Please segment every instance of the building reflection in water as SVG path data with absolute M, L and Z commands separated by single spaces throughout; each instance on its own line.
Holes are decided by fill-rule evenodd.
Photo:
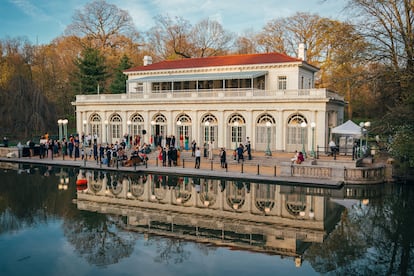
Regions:
M 78 189 L 77 204 L 78 209 L 126 217 L 125 229 L 151 235 L 159 235 L 239 249 L 291 257 L 297 266 L 301 265 L 303 252 L 313 243 L 322 243 L 339 220 L 343 207 L 330 201 L 326 195 L 335 191 L 327 189 L 269 184 L 206 178 L 195 178 L 172 175 L 149 175 L 133 173 L 111 173 L 100 171 L 85 171 L 81 170 L 77 179 L 87 179 L 86 189 Z

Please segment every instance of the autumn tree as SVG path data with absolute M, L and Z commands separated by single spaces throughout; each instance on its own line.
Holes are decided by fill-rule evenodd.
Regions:
M 386 93 L 386 95 L 380 98 L 385 100 L 376 104 L 387 107 L 381 119 L 381 123 L 376 126 L 378 132 L 388 135 L 393 135 L 396 137 L 413 137 L 414 135 L 414 59 L 414 30 L 413 26 L 414 18 L 414 2 L 409 0 L 391 0 L 385 1 L 363 0 L 349 0 L 349 7 L 357 16 L 355 20 L 361 25 L 360 33 L 372 44 L 371 56 L 373 61 L 379 62 L 382 66 L 378 66 L 377 76 L 381 76 L 381 81 L 372 83 L 376 85 L 380 84 L 381 88 L 380 93 Z M 396 144 L 391 147 L 400 149 L 394 152 L 395 156 L 406 161 L 412 167 L 414 167 L 414 155 L 410 142 L 411 138 L 407 139 L 394 139 Z
M 134 27 L 132 19 L 127 11 L 120 9 L 115 5 L 107 3 L 105 0 L 96 0 L 84 6 L 83 10 L 76 10 L 72 18 L 72 22 L 66 29 L 66 35 L 74 35 L 86 39 L 93 44 L 87 46 L 99 48 L 102 52 L 104 49 L 117 47 L 120 42 L 118 38 L 119 35 L 125 35 L 129 37 L 135 37 L 138 35 Z
M 159 15 L 155 17 L 156 25 L 149 30 L 147 34 L 148 40 L 148 45 L 151 45 L 152 51 L 154 56 L 159 59 L 191 58 L 193 50 L 188 38 L 191 29 L 191 25 L 189 21 L 179 17 L 172 18 L 167 15 L 163 16 Z
M 32 76 L 31 64 L 33 60 L 34 48 L 30 43 L 23 39 L 19 38 L 0 41 L 1 48 L 0 65 L 2 69 L 0 72 L 0 78 L 1 82 L 0 89 L 0 114 L 2 119 L 2 123 L 0 127 L 0 132 L 7 135 L 12 139 L 20 139 L 21 137 L 32 138 L 33 135 L 42 133 L 52 127 L 51 121 L 55 122 L 55 113 L 54 106 L 49 103 L 47 98 L 43 95 L 41 90 Z
M 234 48 L 235 53 L 240 54 L 249 54 L 258 53 L 259 51 L 258 43 L 259 39 L 257 34 L 251 31 L 248 31 L 243 34 L 239 36 L 235 39 L 234 46 L 235 50 Z
M 216 21 L 208 19 L 204 19 L 198 23 L 193 27 L 189 36 L 189 42 L 193 45 L 195 57 L 202 57 L 220 55 L 224 55 L 228 50 L 231 44 L 233 38 L 232 34 L 224 30 L 220 23 Z
M 361 99 L 370 97 L 369 92 L 363 88 L 364 83 L 360 81 L 365 79 L 366 68 L 364 66 L 366 59 L 367 43 L 352 24 L 321 17 L 315 14 L 303 13 L 296 13 L 295 15 L 284 18 L 279 18 L 269 21 L 257 37 L 257 41 L 260 51 L 269 52 L 278 52 L 285 53 L 291 56 L 296 56 L 299 43 L 305 43 L 307 47 L 307 62 L 321 68 L 315 85 L 333 90 L 344 96 L 348 103 L 348 117 L 352 118 L 355 111 L 359 115 L 367 108 L 357 104 L 358 109 L 353 109 L 355 103 Z
M 187 20 L 181 17 L 176 17 L 172 18 L 168 15 L 160 15 L 155 17 L 156 25 L 147 32 L 147 45 L 150 45 L 150 55 L 154 56 L 156 60 L 214 56 L 217 55 L 223 55 L 227 53 L 231 46 L 234 35 L 228 32 L 216 21 L 208 19 L 201 20 L 194 26 Z

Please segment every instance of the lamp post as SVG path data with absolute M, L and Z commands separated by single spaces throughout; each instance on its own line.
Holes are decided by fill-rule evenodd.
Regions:
M 273 124 L 269 121 L 266 122 L 267 134 L 267 148 L 265 154 L 267 156 L 272 156 L 272 153 L 270 149 L 270 142 L 271 136 L 270 129 L 272 125 Z
M 129 120 L 127 120 L 127 129 L 128 127 L 127 139 L 126 143 L 128 148 L 130 149 L 131 147 L 130 142 L 129 144 L 131 132 L 131 123 L 133 123 Z
M 67 139 L 67 129 L 68 119 L 64 119 L 62 120 L 63 128 L 63 132 L 64 132 L 63 136 L 65 139 L 66 141 Z
M 63 121 L 64 120 L 60 119 L 57 121 L 59 128 L 59 141 L 62 141 L 62 134 L 63 130 L 62 132 Z
M 306 122 L 303 121 L 300 126 L 301 126 L 302 130 L 302 152 L 305 158 L 306 158 L 305 146 L 304 142 L 305 143 L 304 131 L 307 126 Z
M 365 122 L 364 125 L 366 129 L 366 150 L 368 150 L 368 128 L 369 128 L 371 124 L 368 120 L 368 122 Z
M 209 125 L 210 127 L 210 122 L 208 121 L 207 120 L 204 124 L 207 130 L 206 135 L 207 135 L 206 139 L 207 137 L 206 141 L 208 144 L 211 140 L 210 135 L 210 130 Z
M 369 122 L 360 122 L 359 126 L 361 127 L 361 135 L 359 149 L 359 157 L 361 158 L 364 154 L 363 150 L 362 152 L 363 143 L 364 131 L 364 127 L 368 128 L 372 124 Z M 365 147 L 367 150 L 368 146 L 368 131 L 366 131 L 366 140 Z
M 176 123 L 177 127 L 177 140 L 176 138 L 177 144 L 177 149 L 180 150 L 181 150 L 180 145 L 180 144 L 182 140 L 180 139 L 181 137 L 180 133 L 181 129 L 180 128 L 182 127 L 182 123 L 181 121 L 177 121 Z
M 315 154 L 314 148 L 315 136 L 315 130 L 316 124 L 315 122 L 311 122 L 312 136 L 311 154 L 311 155 L 314 159 L 316 157 Z
M 153 120 L 151 122 L 151 129 L 152 143 L 150 144 L 154 145 L 154 148 L 156 143 L 155 140 L 155 130 L 154 130 L 156 122 Z
M 86 134 L 87 120 L 83 120 L 83 128 L 84 126 L 83 131 L 83 144 L 86 145 L 86 141 L 85 137 L 86 139 Z
M 104 121 L 105 127 L 105 132 L 106 140 L 106 144 L 108 144 L 108 124 L 109 124 L 108 120 L 106 120 Z
M 238 143 L 238 131 L 239 121 L 234 121 L 233 126 L 234 124 L 235 130 L 235 148 L 237 151 L 238 145 L 237 145 Z
M 312 195 L 310 196 L 311 206 L 309 214 L 309 218 L 311 219 L 314 219 L 315 215 L 313 203 L 314 199 Z

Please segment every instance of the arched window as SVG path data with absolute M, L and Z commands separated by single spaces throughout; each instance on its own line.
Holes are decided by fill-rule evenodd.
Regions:
M 286 150 L 292 152 L 296 150 L 300 152 L 304 146 L 306 152 L 307 146 L 307 122 L 305 118 L 305 117 L 300 114 L 295 114 L 288 118 L 287 133 L 286 146 Z M 306 125 L 303 128 L 302 125 Z
M 285 196 L 286 211 L 293 216 L 299 216 L 303 217 L 305 215 L 306 205 L 306 196 L 303 194 L 289 194 Z
M 176 141 L 179 149 L 182 149 L 189 150 L 192 137 L 191 136 L 191 132 L 192 121 L 190 117 L 186 114 L 182 114 L 180 115 L 179 115 L 176 122 L 177 132 L 177 137 Z
M 267 183 L 268 184 L 256 184 L 256 190 L 254 202 L 258 210 L 265 213 L 269 213 L 274 208 L 275 204 L 275 199 L 276 185 L 272 185 Z
M 101 123 L 101 118 L 98 114 L 94 114 L 90 117 L 91 131 L 92 132 L 91 134 L 93 138 L 93 143 L 99 143 L 102 136 Z
M 134 114 L 131 118 L 131 127 L 130 131 L 133 138 L 138 135 L 142 136 L 143 134 L 144 125 L 144 121 L 143 117 L 139 114 Z
M 230 140 L 228 145 L 227 146 L 228 148 L 232 148 L 236 149 L 240 143 L 244 143 L 244 142 L 246 138 L 246 124 L 245 126 L 246 121 L 245 121 L 244 117 L 239 114 L 233 114 L 228 121 L 228 133 L 230 133 L 231 140 Z
M 255 148 L 258 150 L 266 150 L 268 143 L 269 145 L 270 150 L 274 150 L 275 146 L 276 130 L 276 122 L 274 118 L 270 114 L 266 113 L 258 117 L 257 121 L 256 122 L 256 131 Z
M 155 146 L 165 146 L 159 143 L 162 142 L 160 143 L 165 143 L 165 136 L 168 135 L 167 130 L 168 132 L 167 125 L 167 121 L 166 117 L 162 114 L 159 113 L 155 115 L 151 121 L 151 131 L 152 141 Z
M 122 138 L 122 119 L 119 114 L 115 114 L 111 116 L 110 121 L 110 134 L 111 142 L 116 142 L 116 141 L 120 142 Z
M 204 116 L 201 121 L 201 133 L 203 133 L 203 139 L 204 143 L 209 143 L 213 140 L 213 148 L 216 148 L 218 144 L 218 132 L 217 134 L 218 128 L 218 121 L 216 117 L 213 114 L 209 113 Z
M 243 182 L 239 181 L 228 181 L 226 187 L 226 201 L 229 207 L 234 210 L 238 210 L 242 208 L 244 206 L 245 202 L 245 198 L 247 191 L 246 192 L 246 187 Z

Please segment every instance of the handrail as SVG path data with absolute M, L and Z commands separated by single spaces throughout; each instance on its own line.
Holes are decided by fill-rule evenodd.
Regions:
M 175 90 L 150 91 L 143 93 L 133 93 L 111 94 L 78 95 L 76 95 L 76 101 L 94 101 L 101 100 L 99 101 L 112 100 L 133 100 L 138 99 L 149 100 L 163 98 L 177 99 L 190 98 L 236 98 L 245 97 L 251 99 L 251 97 L 258 97 L 280 99 L 312 98 L 323 99 L 330 98 L 334 98 L 338 100 L 343 100 L 343 97 L 324 89 L 309 89 L 287 90 L 267 90 L 247 88 L 227 88 L 223 89 L 207 89 Z

